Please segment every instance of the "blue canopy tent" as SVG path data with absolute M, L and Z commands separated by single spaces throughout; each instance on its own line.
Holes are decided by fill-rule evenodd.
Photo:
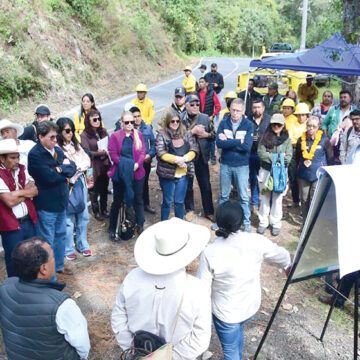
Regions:
M 347 43 L 341 33 L 335 33 L 331 38 L 305 52 L 283 55 L 250 61 L 250 67 L 254 67 L 272 69 L 279 69 L 311 72 L 312 73 L 319 73 L 332 74 L 340 76 L 360 76 L 360 46 Z

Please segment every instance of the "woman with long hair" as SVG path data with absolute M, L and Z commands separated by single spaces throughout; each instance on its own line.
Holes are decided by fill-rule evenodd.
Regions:
M 85 128 L 81 135 L 81 145 L 91 156 L 93 172 L 94 187 L 89 191 L 93 214 L 98 221 L 110 216 L 107 210 L 107 202 L 109 178 L 108 178 L 107 173 L 110 163 L 107 150 L 102 150 L 98 148 L 98 141 L 109 135 L 103 126 L 100 111 L 92 109 L 86 114 L 85 121 Z M 100 197 L 100 207 L 98 200 L 99 195 Z
M 195 139 L 190 130 L 188 132 L 183 125 L 177 112 L 173 111 L 169 111 L 165 116 L 164 127 L 157 135 L 156 140 L 156 154 L 158 162 L 157 167 L 157 173 L 163 194 L 163 202 L 161 208 L 161 220 L 168 220 L 172 204 L 174 203 L 174 208 L 175 216 L 184 219 L 184 203 L 189 176 L 194 176 L 194 167 L 193 160 L 199 152 L 199 148 Z
M 260 206 L 258 214 L 259 220 L 259 225 L 257 231 L 259 234 L 263 234 L 269 225 L 271 225 L 271 234 L 275 236 L 279 235 L 281 227 L 281 221 L 283 213 L 283 203 L 282 205 L 283 198 L 287 191 L 288 185 L 282 193 L 275 192 L 270 189 L 265 189 L 268 183 L 272 165 L 273 153 L 284 154 L 285 165 L 287 169 L 292 159 L 293 150 L 290 137 L 285 127 L 285 119 L 283 115 L 279 114 L 274 114 L 271 118 L 269 127 L 265 132 L 258 146 L 258 154 L 260 161 L 260 168 L 258 177 L 260 196 Z
M 224 354 L 224 360 L 241 360 L 243 355 L 244 336 L 243 331 L 244 324 L 254 316 L 260 307 L 261 299 L 260 271 L 263 260 L 278 264 L 289 272 L 290 260 L 290 255 L 288 251 L 274 243 L 262 235 L 244 232 L 240 230 L 243 219 L 243 210 L 241 204 L 233 199 L 219 205 L 216 212 L 216 222 L 219 228 L 216 232 L 216 237 L 213 242 L 205 248 L 201 256 L 197 276 L 204 282 L 211 293 L 213 320 Z
M 113 182 L 113 202 L 111 206 L 109 228 L 109 235 L 111 240 L 116 241 L 118 240 L 116 233 L 117 224 L 119 212 L 122 201 L 125 203 L 127 219 L 137 226 L 137 233 L 140 234 L 143 230 L 143 225 L 145 221 L 143 203 L 143 189 L 145 177 L 145 172 L 143 164 L 146 156 L 146 149 L 144 139 L 142 133 L 134 128 L 135 121 L 131 112 L 125 111 L 121 117 L 122 129 L 116 131 L 110 136 L 108 148 L 109 154 L 113 164 L 108 173 Z
M 81 139 L 80 134 L 84 131 L 85 127 L 85 118 L 87 113 L 92 109 L 97 110 L 94 97 L 91 93 L 87 93 L 82 96 L 80 109 L 79 111 L 74 113 L 73 115 L 73 119 L 75 128 L 75 135 L 79 143 L 80 141 L 81 143 Z
M 67 158 L 75 162 L 77 168 L 77 172 L 70 180 L 70 184 L 75 184 L 78 180 L 82 185 L 85 209 L 82 212 L 71 215 L 67 214 L 66 221 L 66 233 L 65 256 L 67 260 L 75 260 L 77 257 L 74 247 L 74 227 L 76 231 L 76 249 L 84 255 L 82 256 L 91 256 L 91 252 L 89 244 L 87 240 L 87 228 L 89 220 L 89 216 L 87 203 L 88 191 L 88 185 L 85 176 L 86 171 L 91 167 L 91 161 L 89 157 L 77 141 L 75 134 L 75 127 L 73 121 L 65 117 L 57 119 L 57 124 L 59 128 L 57 137 L 58 143 Z

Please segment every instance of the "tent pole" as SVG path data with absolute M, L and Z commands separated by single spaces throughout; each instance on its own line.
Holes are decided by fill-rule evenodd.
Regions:
M 358 311 L 358 299 L 359 287 L 358 283 L 359 277 L 359 271 L 357 271 L 356 274 L 355 279 L 354 304 L 354 352 L 354 360 L 357 360 L 358 356 L 358 320 L 359 316 Z
M 337 290 L 333 299 L 331 306 L 329 310 L 328 315 L 326 320 L 320 337 L 319 340 L 322 342 L 329 322 L 339 294 L 339 290 L 342 283 L 343 279 L 341 279 L 338 285 Z
M 291 283 L 293 275 L 304 251 L 311 233 L 313 229 L 325 200 L 331 186 L 331 182 L 330 178 L 327 178 L 328 183 L 326 185 L 324 192 L 320 201 L 319 200 L 319 205 L 317 211 L 312 220 L 307 233 L 301 245 L 298 253 L 291 268 L 291 270 L 278 301 L 271 317 L 266 328 L 255 354 L 252 360 L 256 360 L 258 355 L 259 354 L 267 336 L 273 322 L 279 309 L 288 287 Z
M 247 101 L 248 91 L 248 87 L 250 76 L 250 69 L 248 72 L 248 76 L 247 81 L 245 93 L 244 106 L 245 111 L 246 111 Z

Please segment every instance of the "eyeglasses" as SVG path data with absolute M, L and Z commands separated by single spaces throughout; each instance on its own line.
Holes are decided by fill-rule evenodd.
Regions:
M 193 103 L 189 104 L 190 106 L 191 107 L 199 107 L 199 103 Z
M 53 135 L 48 138 L 52 141 L 56 140 L 57 136 L 55 135 Z
M 92 118 L 91 121 L 96 122 L 101 121 L 100 117 L 96 117 L 98 118 Z
M 134 121 L 123 121 L 124 125 L 134 124 L 136 122 Z
M 70 134 L 68 133 L 72 132 L 72 129 L 68 128 L 67 129 L 63 129 L 63 132 L 64 130 L 66 134 Z
M 180 120 L 171 120 L 170 123 L 175 124 L 176 123 L 180 123 Z
M 307 127 L 310 128 L 318 128 L 318 125 L 308 124 L 307 123 Z

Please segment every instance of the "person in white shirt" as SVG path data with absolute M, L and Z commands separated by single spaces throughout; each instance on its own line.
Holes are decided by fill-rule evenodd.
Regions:
M 19 124 L 11 122 L 7 119 L 0 120 L 0 139 L 14 139 L 16 142 L 18 147 L 20 158 L 20 164 L 24 165 L 27 173 L 28 163 L 28 155 L 30 151 L 36 143 L 31 140 L 19 140 L 18 138 L 23 134 L 24 130 L 23 126 Z
M 219 228 L 216 232 L 217 238 L 204 251 L 201 256 L 197 275 L 207 286 L 208 291 L 211 292 L 212 309 L 214 325 L 221 343 L 224 355 L 224 360 L 242 360 L 244 338 L 243 331 L 243 325 L 257 313 L 261 303 L 260 269 L 264 259 L 281 266 L 285 269 L 289 269 L 290 263 L 290 255 L 288 251 L 272 242 L 262 235 L 243 232 L 239 230 L 242 223 L 243 211 L 239 202 L 231 200 L 218 205 L 216 216 L 216 221 Z
M 153 225 L 145 230 L 137 240 L 134 251 L 135 259 L 139 267 L 132 270 L 125 278 L 116 297 L 111 319 L 111 324 L 119 346 L 124 350 L 132 348 L 135 332 L 143 330 L 163 338 L 163 343 L 173 343 L 172 360 L 194 360 L 208 348 L 211 335 L 211 305 L 210 298 L 202 281 L 192 276 L 186 274 L 185 266 L 195 259 L 205 247 L 210 238 L 210 232 L 206 227 L 193 224 L 177 218 L 173 218 Z
M 8 359 L 29 359 L 36 360 L 60 358 L 70 360 L 87 359 L 90 349 L 90 342 L 87 327 L 87 322 L 80 309 L 70 296 L 61 292 L 65 285 L 51 280 L 55 272 L 55 263 L 53 250 L 47 242 L 39 237 L 34 237 L 18 244 L 12 252 L 12 263 L 15 277 L 7 278 L 0 288 L 0 323 Z

